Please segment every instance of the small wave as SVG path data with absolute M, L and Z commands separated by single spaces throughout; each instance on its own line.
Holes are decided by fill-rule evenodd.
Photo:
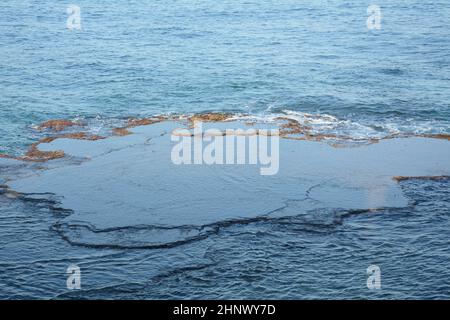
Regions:
M 324 113 L 310 113 L 285 109 L 276 110 L 262 113 L 246 115 L 242 114 L 236 114 L 232 119 L 260 122 L 274 123 L 279 122 L 279 118 L 290 119 L 296 121 L 311 135 L 323 135 L 334 136 L 337 138 L 353 140 L 377 140 L 395 136 L 446 134 L 450 133 L 450 128 L 447 124 L 432 120 L 428 121 L 416 121 L 413 119 L 407 119 L 393 118 L 389 120 L 363 119 L 353 120 L 349 118 L 343 119 L 336 116 Z
M 374 127 L 362 124 L 349 120 L 343 120 L 328 114 L 314 114 L 303 112 L 288 110 L 285 109 L 280 112 L 267 114 L 253 115 L 240 115 L 233 118 L 260 122 L 276 123 L 281 119 L 290 119 L 295 121 L 306 130 L 307 133 L 311 135 L 330 135 L 335 136 L 338 138 L 359 140 L 380 139 L 399 132 L 396 130 L 378 130 Z

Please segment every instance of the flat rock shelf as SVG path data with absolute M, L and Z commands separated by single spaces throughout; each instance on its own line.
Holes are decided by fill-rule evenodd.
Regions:
M 333 220 L 340 214 L 406 207 L 408 203 L 395 177 L 450 176 L 450 144 L 448 140 L 419 137 L 396 138 L 355 146 L 335 147 L 323 141 L 279 139 L 279 170 L 276 175 L 262 176 L 257 165 L 176 165 L 171 160 L 171 151 L 174 145 L 170 134 L 181 125 L 176 121 L 163 121 L 158 123 L 130 128 L 132 134 L 96 140 L 79 140 L 60 138 L 38 146 L 41 151 L 63 151 L 66 156 L 43 170 L 35 170 L 4 182 L 3 193 L 31 200 L 46 201 L 50 207 L 63 213 L 53 228 L 67 241 L 74 245 L 104 248 L 153 248 L 170 247 L 185 243 L 204 239 L 221 229 L 234 224 L 246 224 L 261 220 L 281 219 L 318 212 L 328 214 Z M 256 125 L 233 121 L 208 123 L 209 127 L 223 128 L 238 127 L 247 129 Z M 3 165 L 20 165 L 21 161 L 1 158 Z

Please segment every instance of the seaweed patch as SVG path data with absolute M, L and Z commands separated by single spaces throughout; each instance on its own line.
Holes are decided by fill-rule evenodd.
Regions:
M 396 176 L 392 178 L 398 182 L 399 182 L 411 180 L 429 180 L 434 181 L 449 180 L 450 178 L 450 176 L 444 175 L 440 175 L 442 176 Z
M 69 127 L 76 126 L 80 126 L 80 123 L 69 120 L 49 120 L 39 124 L 36 128 L 39 130 L 46 130 L 46 129 L 54 131 L 62 131 Z
M 188 116 L 188 120 L 192 127 L 196 122 L 221 122 L 226 121 L 232 118 L 234 116 L 230 113 L 203 113 L 199 114 L 196 114 L 189 117 Z
M 162 118 L 164 117 L 157 117 L 153 118 L 132 118 L 128 119 L 127 124 L 125 128 L 133 128 L 133 127 L 149 125 L 160 122 L 166 119 Z
M 118 127 L 120 128 L 113 128 L 112 131 L 113 135 L 118 136 L 124 136 L 132 134 L 128 129 L 123 127 Z

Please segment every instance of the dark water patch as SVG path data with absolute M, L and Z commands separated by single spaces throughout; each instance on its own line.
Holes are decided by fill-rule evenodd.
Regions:
M 449 210 L 448 181 L 407 180 L 400 183 L 404 192 L 416 205 L 411 207 L 386 209 L 375 212 L 359 212 L 348 217 L 346 211 L 334 210 L 335 215 L 343 215 L 346 222 L 331 228 L 326 226 L 335 219 L 319 209 L 304 217 L 300 216 L 245 224 L 236 224 L 223 229 L 211 238 L 176 248 L 145 250 L 117 250 L 93 249 L 69 246 L 65 254 L 56 247 L 65 246 L 54 234 L 46 248 L 53 248 L 51 258 L 40 257 L 29 261 L 15 260 L 10 247 L 6 246 L 2 252 L 9 252 L 9 257 L 2 260 L 2 285 L 0 289 L 1 296 L 13 299 L 47 297 L 58 299 L 101 299 L 120 298 L 124 299 L 239 298 L 271 298 L 304 299 L 321 298 L 412 299 L 416 298 L 435 299 L 448 299 L 449 285 L 443 280 L 447 274 L 446 262 L 448 238 Z M 82 269 L 82 290 L 70 292 L 65 288 L 65 268 L 72 262 L 78 262 Z M 366 289 L 366 267 L 373 263 L 378 264 L 382 271 L 382 290 L 378 292 Z M 180 262 L 173 250 L 191 251 L 192 256 L 184 257 L 186 265 L 175 267 L 169 265 Z M 318 225 L 321 232 L 304 232 L 304 228 L 297 228 L 302 225 Z M 35 208 L 29 212 L 43 223 L 45 216 L 53 217 L 44 210 L 38 216 Z M 147 261 L 159 261 L 159 267 L 153 275 Z M 25 224 L 16 223 L 17 235 L 26 232 Z M 21 281 L 14 281 L 10 278 L 17 274 L 28 275 Z M 24 208 L 18 209 L 19 202 L 9 201 L 22 214 L 28 211 Z M 16 242 L 15 247 L 27 251 L 24 242 Z M 195 261 L 202 256 L 209 261 Z M 59 274 L 50 272 L 54 268 L 59 269 Z M 42 232 L 52 232 L 47 228 L 42 228 Z M 127 282 L 123 276 L 131 277 Z
M 382 68 L 377 71 L 379 72 L 386 75 L 397 76 L 401 76 L 405 74 L 405 71 L 399 68 Z

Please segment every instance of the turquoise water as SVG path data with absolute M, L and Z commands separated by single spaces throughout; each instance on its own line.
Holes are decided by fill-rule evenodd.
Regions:
M 449 132 L 450 116 L 450 44 L 448 40 L 450 5 L 447 1 L 377 1 L 382 11 L 381 30 L 369 30 L 366 25 L 368 2 L 354 1 L 224 1 L 132 1 L 122 2 L 80 0 L 75 2 L 81 9 L 81 30 L 66 29 L 67 5 L 56 1 L 3 1 L 0 5 L 0 152 L 15 152 L 36 137 L 31 126 L 47 119 L 60 118 L 91 119 L 95 128 L 111 125 L 118 118 L 166 113 L 187 113 L 216 110 L 258 114 L 268 114 L 289 111 L 334 115 L 340 122 L 333 129 L 347 131 L 355 135 L 364 135 L 403 132 Z
M 86 121 L 91 132 L 105 132 L 128 117 L 219 111 L 253 115 L 266 120 L 285 113 L 309 124 L 318 133 L 337 133 L 352 137 L 383 137 L 395 133 L 450 133 L 450 3 L 446 1 L 375 1 L 382 9 L 381 30 L 368 30 L 366 25 L 368 1 L 201 1 L 72 1 L 81 8 L 82 30 L 67 30 L 67 4 L 56 1 L 7 0 L 0 3 L 0 153 L 20 154 L 43 134 L 33 128 L 42 121 L 61 118 Z M 133 249 L 102 249 L 71 245 L 54 230 L 55 223 L 71 213 L 50 209 L 47 201 L 20 201 L 8 198 L 0 187 L 0 298 L 149 298 L 287 298 L 448 299 L 450 295 L 449 265 L 450 209 L 449 182 L 412 180 L 400 183 L 410 205 L 400 209 L 387 208 L 374 212 L 325 211 L 282 220 L 262 221 L 246 225 L 233 225 L 204 240 L 187 245 L 149 250 Z M 83 269 L 83 291 L 66 291 L 66 267 L 74 262 Z M 366 268 L 372 264 L 380 265 L 383 290 L 368 290 Z M 12 169 L 1 162 L 0 166 L 0 186 L 12 171 L 24 169 L 20 165 Z M 312 123 L 308 114 L 318 115 Z

